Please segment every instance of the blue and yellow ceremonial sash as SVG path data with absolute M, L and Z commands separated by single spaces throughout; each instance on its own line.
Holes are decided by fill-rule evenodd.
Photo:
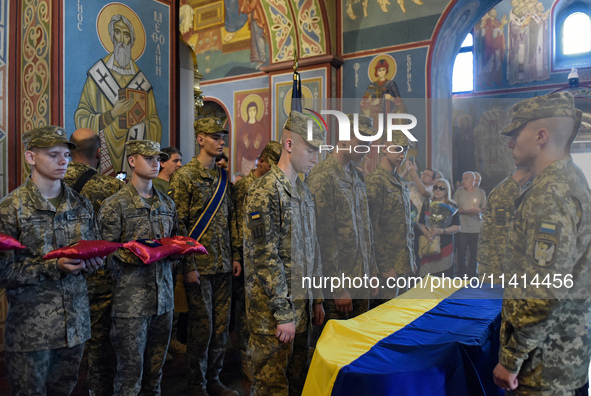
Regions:
M 215 191 L 205 208 L 193 227 L 189 235 L 193 239 L 200 241 L 200 239 L 207 230 L 212 220 L 223 201 L 227 189 L 228 181 L 227 172 L 223 169 L 219 168 L 220 175 L 220 179 Z

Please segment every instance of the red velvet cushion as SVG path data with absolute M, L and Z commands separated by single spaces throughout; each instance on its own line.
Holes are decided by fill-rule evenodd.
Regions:
M 20 242 L 16 239 L 8 235 L 1 233 L 0 234 L 0 250 L 19 250 L 24 249 L 27 247 L 25 246 L 20 244 Z
M 204 246 L 191 237 L 183 236 L 176 236 L 163 238 L 157 241 L 166 246 L 170 245 L 174 245 L 179 246 L 183 248 L 182 252 L 178 253 L 182 255 L 199 254 L 208 254 L 208 253 Z
M 123 245 L 118 243 L 101 240 L 93 240 L 89 241 L 85 240 L 81 240 L 67 246 L 51 251 L 42 258 L 46 259 L 50 259 L 66 257 L 69 258 L 86 260 L 97 257 L 104 257 L 114 252 Z
M 178 254 L 183 251 L 183 247 L 176 245 L 163 245 L 154 240 L 143 239 L 141 240 L 130 241 L 123 244 L 123 247 L 128 249 L 142 260 L 146 264 L 151 264 L 173 254 Z

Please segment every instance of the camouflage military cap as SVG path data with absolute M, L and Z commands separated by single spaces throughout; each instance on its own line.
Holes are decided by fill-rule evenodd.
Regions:
M 580 110 L 575 109 L 573 96 L 567 92 L 559 92 L 524 100 L 519 102 L 512 107 L 512 122 L 499 133 L 509 136 L 531 121 L 539 119 L 557 117 L 566 117 L 581 118 L 578 114 Z
M 309 116 L 296 111 L 291 111 L 290 116 L 284 125 L 284 129 L 288 130 L 301 136 L 309 144 L 316 148 L 320 148 L 320 146 L 326 144 L 326 136 L 327 132 L 325 128 L 320 126 L 316 121 Z M 312 139 L 308 140 L 308 120 L 312 120 Z
M 355 117 L 357 117 L 357 125 L 359 133 L 364 136 L 373 136 L 377 134 L 377 130 L 373 129 L 373 118 L 360 114 L 346 114 L 350 121 L 351 131 L 353 133 L 355 126 Z
M 145 156 L 149 156 L 160 155 L 161 160 L 164 161 L 168 160 L 170 158 L 168 154 L 160 150 L 160 144 L 154 141 L 148 140 L 133 140 L 126 143 L 126 148 L 127 156 L 135 154 L 140 154 Z
M 281 144 L 275 141 L 269 141 L 261 153 L 261 156 L 266 156 L 269 160 L 271 162 L 275 164 L 277 164 L 281 155 L 282 148 Z
M 199 133 L 211 134 L 215 133 L 220 132 L 228 134 L 229 133 L 222 125 L 220 119 L 211 117 L 204 117 L 196 120 L 194 125 L 196 134 Z
M 392 133 L 392 143 L 396 145 L 404 147 L 408 147 L 412 146 L 412 143 L 408 138 L 402 131 L 398 130 L 393 130 Z
M 39 127 L 26 132 L 22 136 L 22 142 L 26 150 L 29 150 L 34 147 L 47 148 L 62 144 L 66 144 L 71 150 L 76 149 L 77 145 L 67 140 L 66 132 L 64 128 L 57 126 L 42 126 L 44 127 Z

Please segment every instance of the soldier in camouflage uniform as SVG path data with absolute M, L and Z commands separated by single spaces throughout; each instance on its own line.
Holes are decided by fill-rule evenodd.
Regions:
M 232 275 L 239 276 L 241 271 L 239 251 L 237 247 L 231 187 L 229 185 L 218 209 L 213 216 L 200 241 L 210 254 L 185 258 L 182 265 L 182 270 L 185 277 L 185 287 L 189 309 L 187 349 L 188 382 L 191 395 L 237 395 L 238 393 L 225 387 L 219 379 L 226 347 L 230 314 Z M 174 173 L 170 183 L 171 190 L 170 195 L 176 202 L 182 235 L 188 235 L 206 207 L 220 181 L 221 173 L 226 171 L 215 164 L 215 157 L 222 153 L 226 131 L 216 119 L 203 117 L 195 122 L 196 140 L 200 150 L 197 156 Z
M 573 289 L 555 286 L 537 288 L 531 285 L 506 286 L 503 304 L 500 340 L 499 363 L 494 371 L 495 383 L 512 395 L 570 395 L 587 381 L 591 354 L 590 324 L 591 310 L 589 267 L 591 260 L 591 198 L 588 185 L 569 155 L 572 132 L 580 127 L 581 112 L 574 107 L 574 99 L 570 93 L 562 92 L 538 97 L 520 102 L 514 106 L 512 122 L 501 133 L 512 137 L 509 145 L 517 166 L 529 168 L 535 178 L 531 184 L 515 201 L 515 217 L 509 232 L 507 252 L 505 262 L 511 263 L 515 268 L 505 269 L 506 274 L 526 275 L 529 282 L 538 274 L 540 283 L 547 275 L 552 283 L 556 277 L 564 279 L 566 275 L 573 275 Z
M 354 147 L 369 144 L 351 135 L 351 141 L 339 142 L 332 154 L 314 168 L 305 180 L 314 198 L 317 222 L 317 232 L 323 263 L 323 276 L 340 278 L 371 277 L 378 275 L 373 248 L 373 238 L 368 206 L 365 181 L 362 172 L 355 167 L 366 155 L 354 152 Z M 335 289 L 331 299 L 325 299 L 326 319 L 345 319 L 352 318 L 367 311 L 369 307 L 370 290 L 365 288 L 357 289 L 349 289 L 343 287 Z M 373 129 L 370 117 L 359 115 L 359 131 L 363 134 Z
M 33 172 L 25 183 L 5 197 L 0 203 L 0 232 L 12 236 L 28 248 L 21 250 L 0 252 L 0 287 L 5 287 L 9 308 L 5 326 L 5 358 L 8 378 L 12 395 L 69 395 L 77 383 L 79 366 L 85 343 L 90 337 L 90 315 L 87 286 L 82 273 L 91 273 L 103 264 L 101 259 L 82 260 L 66 258 L 43 260 L 43 256 L 51 251 L 68 245 L 82 239 L 91 240 L 98 239 L 99 235 L 92 206 L 88 199 L 66 186 L 62 181 L 66 173 L 70 150 L 77 146 L 67 140 L 64 128 L 47 125 L 27 132 L 22 137 L 26 160 Z
M 244 263 L 242 249 L 245 198 L 249 188 L 256 180 L 265 174 L 270 170 L 272 165 L 276 165 L 279 160 L 281 153 L 281 144 L 275 141 L 269 141 L 261 153 L 258 160 L 256 169 L 252 170 L 249 174 L 236 182 L 233 189 L 234 195 L 235 217 L 241 263 Z M 243 373 L 252 381 L 252 375 L 248 368 L 246 358 L 246 350 L 249 337 L 248 326 L 246 322 L 244 276 L 243 272 L 241 276 L 233 278 L 233 317 L 238 340 L 238 346 L 240 350 Z
M 417 270 L 414 252 L 414 232 L 412 224 L 409 192 L 404 179 L 396 172 L 405 160 L 410 143 L 407 137 L 399 130 L 394 130 L 392 142 L 383 149 L 380 163 L 368 176 L 366 181 L 368 201 L 374 236 L 374 242 L 376 262 L 379 271 L 383 279 L 410 276 Z M 393 298 L 401 292 L 394 289 L 381 289 L 378 302 Z
M 111 275 L 102 267 L 91 275 L 86 277 L 89 291 L 91 327 L 91 337 L 86 344 L 88 361 L 88 386 L 93 396 L 109 396 L 113 394 L 113 386 L 116 369 L 116 356 L 110 341 L 112 285 Z M 100 159 L 100 137 L 93 131 L 85 128 L 74 131 L 69 140 L 78 147 L 71 152 L 72 161 L 69 163 L 64 181 L 68 186 L 78 188 L 79 192 L 91 200 L 96 216 L 104 200 L 117 192 L 126 184 L 122 181 L 96 172 Z M 85 184 L 79 181 L 85 179 Z
M 513 217 L 515 208 L 513 202 L 520 195 L 525 184 L 530 180 L 531 176 L 529 169 L 525 168 L 518 168 L 514 173 L 503 180 L 492 190 L 487 198 L 485 209 L 482 220 L 482 227 L 479 235 L 477 260 L 479 263 L 479 274 L 489 280 L 492 273 L 494 283 L 501 282 L 500 275 L 504 273 L 503 266 L 509 228 Z
M 293 110 L 283 129 L 282 141 L 283 149 L 278 165 L 273 165 L 270 172 L 256 181 L 249 190 L 246 200 L 244 236 L 244 252 L 247 314 L 249 326 L 251 332 L 247 352 L 249 365 L 254 377 L 250 395 L 262 396 L 301 395 L 306 376 L 308 357 L 308 337 L 312 313 L 316 324 L 322 324 L 324 319 L 321 290 L 312 291 L 302 286 L 302 277 L 321 276 L 320 254 L 315 232 L 316 228 L 313 198 L 308 188 L 298 177 L 298 173 L 307 173 L 317 163 L 319 145 L 324 144 L 326 132 L 314 124 L 312 141 L 306 140 L 308 117 Z
M 111 340 L 117 356 L 117 371 L 114 387 L 114 395 L 160 394 L 160 385 L 164 361 L 170 338 L 174 302 L 173 295 L 172 261 L 169 257 L 149 265 L 145 264 L 129 250 L 121 248 L 109 257 L 109 266 L 113 274 L 113 287 Z M 167 158 L 167 154 L 161 152 L 159 143 L 147 140 L 137 140 L 126 143 L 127 161 L 132 170 L 131 182 L 118 192 L 106 200 L 99 212 L 99 226 L 104 240 L 115 242 L 126 242 L 141 239 L 158 239 L 177 235 L 178 222 L 174 202 L 170 198 L 153 187 L 152 181 L 158 174 L 160 158 Z

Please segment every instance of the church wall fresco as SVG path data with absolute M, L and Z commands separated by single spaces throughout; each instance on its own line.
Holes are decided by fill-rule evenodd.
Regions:
M 257 73 L 266 66 L 293 60 L 296 51 L 300 59 L 331 53 L 327 36 L 328 26 L 323 11 L 324 3 L 318 0 L 220 0 L 214 1 L 192 0 L 180 0 L 180 26 L 183 39 L 195 52 L 200 70 L 204 75 L 204 81 Z
M 171 116 L 171 100 L 174 90 L 171 84 L 171 74 L 173 63 L 171 48 L 171 20 L 173 14 L 171 5 L 155 0 L 130 0 L 105 4 L 99 2 L 80 0 L 80 7 L 71 7 L 64 3 L 64 76 L 64 118 L 66 130 L 70 133 L 79 127 L 94 129 L 101 137 L 102 156 L 100 171 L 112 175 L 119 171 L 130 171 L 125 160 L 124 145 L 127 140 L 146 138 L 160 142 L 163 148 L 170 144 Z M 109 110 L 113 116 L 111 120 L 104 116 Z M 121 28 L 122 39 L 117 35 Z
M 482 187 L 488 192 L 514 169 L 511 153 L 507 146 L 508 141 L 497 134 L 509 121 L 507 114 L 513 104 L 523 99 L 563 90 L 570 90 L 576 98 L 578 108 L 591 100 L 588 85 L 591 78 L 589 70 L 579 70 L 581 89 L 570 89 L 567 81 L 568 71 L 553 72 L 551 67 L 552 39 L 551 9 L 553 2 L 549 0 L 534 1 L 514 0 L 503 0 L 476 22 L 472 32 L 474 36 L 474 93 L 456 95 L 453 101 L 452 127 L 453 133 L 453 179 L 457 181 L 465 170 L 474 170 L 483 174 Z

